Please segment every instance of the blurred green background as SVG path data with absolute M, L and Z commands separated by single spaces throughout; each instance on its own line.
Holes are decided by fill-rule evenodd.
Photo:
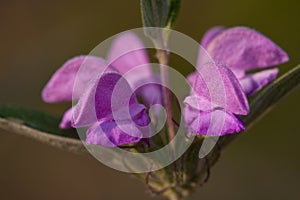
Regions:
M 1 46 L 0 75 L 0 103 L 12 103 L 61 115 L 70 104 L 49 105 L 42 102 L 39 93 L 52 74 L 66 59 L 79 54 L 86 54 L 100 42 L 113 35 L 125 30 L 141 26 L 139 1 L 91 1 L 79 1 L 37 0 L 17 1 L 0 1 L 0 42 Z M 299 147 L 300 133 L 298 125 L 300 109 L 299 104 L 300 94 L 298 89 L 246 134 L 226 149 L 217 165 L 213 168 L 210 181 L 193 195 L 192 199 L 266 200 L 300 199 L 300 170 Z M 90 156 L 74 155 L 1 130 L 0 135 L 0 199 L 100 199 L 104 200 L 117 199 L 152 199 L 146 194 L 144 185 L 134 178 L 106 167 Z M 199 41 L 206 29 L 216 25 L 234 26 L 243 25 L 253 27 L 268 36 L 289 53 L 291 61 L 281 67 L 283 73 L 300 62 L 300 16 L 298 0 L 197 0 L 183 1 L 176 29 Z M 187 74 L 183 65 L 176 68 Z

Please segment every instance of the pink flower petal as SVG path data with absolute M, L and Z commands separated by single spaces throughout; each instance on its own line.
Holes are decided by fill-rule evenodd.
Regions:
M 92 124 L 98 121 L 98 120 L 103 121 L 110 119 L 113 120 L 127 120 L 135 117 L 145 110 L 145 106 L 141 104 L 137 103 L 137 100 L 128 83 L 121 75 L 116 73 L 111 72 L 109 73 L 105 73 L 90 87 L 88 91 L 83 94 L 78 103 L 74 108 L 74 120 L 73 127 L 87 126 Z
M 201 43 L 202 47 L 206 48 L 213 39 L 225 30 L 225 27 L 220 26 L 216 26 L 212 28 L 207 31 L 204 35 L 201 41 Z
M 152 77 L 153 73 L 150 64 L 149 66 L 150 61 L 149 61 L 146 49 L 141 41 L 134 33 L 130 32 L 126 32 L 119 35 L 112 44 L 107 59 L 110 64 L 115 68 L 123 75 L 130 71 L 130 70 L 135 69 L 134 73 L 128 75 L 126 78 L 132 88 L 135 90 L 135 83 L 142 79 L 146 80 Z M 146 67 L 140 67 L 144 65 Z
M 103 122 L 102 124 L 96 123 L 88 129 L 87 133 L 86 144 L 91 144 L 104 146 L 109 147 L 113 147 L 131 143 L 136 142 L 138 142 L 142 136 L 142 132 L 136 132 L 135 133 L 136 129 L 133 129 L 129 135 L 124 132 L 118 127 L 116 123 L 112 121 L 111 122 L 107 121 L 109 122 Z M 131 127 L 127 124 L 124 124 L 124 126 L 128 126 L 127 129 Z M 137 137 L 133 137 L 134 134 Z
M 269 39 L 256 31 L 245 27 L 236 27 L 225 30 L 221 33 L 212 40 L 207 47 L 207 50 L 214 60 L 225 63 L 237 76 L 239 78 L 244 75 L 245 71 L 253 69 L 263 68 L 280 64 L 285 62 L 289 60 L 288 55 L 282 49 Z
M 42 97 L 45 102 L 53 103 L 63 101 L 71 101 L 73 96 L 73 98 L 78 99 L 81 94 L 85 91 L 89 81 L 93 79 L 96 76 L 102 73 L 106 67 L 106 62 L 102 59 L 97 57 L 91 56 L 79 56 L 73 58 L 69 60 L 59 69 L 55 73 L 45 87 L 42 92 Z M 75 93 L 73 94 L 73 88 L 76 80 L 76 88 L 74 91 Z
M 198 74 L 196 78 L 192 90 L 194 91 L 191 93 L 206 99 L 214 105 L 222 108 L 229 112 L 237 114 L 246 115 L 249 111 L 249 107 L 247 99 L 245 95 L 239 82 L 233 73 L 225 66 L 219 63 L 208 63 L 200 67 L 199 67 L 197 72 Z
M 59 126 L 62 129 L 67 129 L 72 128 L 71 121 L 72 123 L 73 107 L 72 107 L 65 112 L 63 117 Z
M 195 82 L 198 74 L 197 70 L 191 73 L 187 76 L 187 80 L 190 85 L 193 85 Z
M 270 83 L 274 80 L 275 80 L 279 71 L 276 67 L 275 69 L 266 70 L 249 75 L 246 75 L 244 78 L 240 79 L 240 82 L 243 89 L 247 96 L 250 96 L 254 94 L 259 90 Z
M 185 120 L 187 124 L 190 131 L 199 135 L 214 136 L 224 136 L 222 135 L 237 133 L 245 130 L 245 127 L 243 123 L 240 119 L 240 118 L 231 113 L 221 110 L 201 111 L 194 109 L 191 107 L 187 106 L 185 110 Z

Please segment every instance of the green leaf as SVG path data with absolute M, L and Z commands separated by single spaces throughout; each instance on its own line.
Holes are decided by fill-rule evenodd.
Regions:
M 179 14 L 180 7 L 181 3 L 181 0 L 169 0 L 169 13 L 168 18 L 167 22 L 168 20 L 168 24 L 167 26 L 171 28 L 173 27 L 176 20 Z
M 141 4 L 142 20 L 145 27 L 165 27 L 167 24 L 167 22 L 169 14 L 169 4 L 168 0 L 141 0 Z
M 263 116 L 269 112 L 278 102 L 284 98 L 300 85 L 300 64 L 294 68 L 275 81 L 271 84 L 254 99 L 250 106 L 250 113 L 246 116 L 243 119 L 248 129 L 257 121 Z M 243 134 L 236 134 L 232 135 L 228 135 L 221 138 L 218 142 L 220 146 L 225 146 L 238 137 Z
M 142 0 L 140 1 L 142 17 L 143 25 L 145 27 L 157 27 L 161 28 L 166 26 L 167 22 L 169 9 L 168 4 L 168 0 Z M 145 34 L 152 38 L 152 39 L 156 39 L 161 37 L 161 34 L 159 30 L 154 28 L 152 29 L 145 29 Z
M 140 1 L 142 17 L 143 25 L 145 27 L 172 28 L 177 17 L 179 12 L 180 6 L 180 1 L 182 0 L 142 0 Z M 159 33 L 159 30 L 158 30 L 154 28 L 152 29 L 145 29 L 145 33 L 150 37 L 153 39 L 157 39 L 165 34 L 163 33 Z
M 56 135 L 70 137 L 74 138 L 78 138 L 77 133 L 73 130 L 75 129 L 70 129 L 64 130 L 59 128 L 59 124 L 61 119 L 58 117 L 54 116 L 38 111 L 21 108 L 9 105 L 0 105 L 0 117 L 3 118 L 13 121 L 17 123 L 22 124 L 35 129 L 45 132 L 49 132 Z
M 81 142 L 75 129 L 63 130 L 59 128 L 60 118 L 38 111 L 31 110 L 23 108 L 16 107 L 8 105 L 0 105 L 0 128 L 5 130 L 11 132 L 26 136 L 37 140 L 69 151 L 82 152 L 86 151 Z

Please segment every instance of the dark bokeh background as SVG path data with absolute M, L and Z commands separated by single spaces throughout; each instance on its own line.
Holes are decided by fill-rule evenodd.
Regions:
M 66 59 L 79 54 L 86 54 L 100 42 L 112 35 L 124 30 L 141 26 L 138 0 L 130 1 L 77 1 L 39 0 L 13 1 L 1 1 L 0 6 L 0 56 L 0 85 L 1 91 L 0 102 L 11 103 L 46 111 L 56 114 L 61 114 L 70 104 L 49 105 L 42 102 L 40 96 L 40 91 L 51 75 Z M 192 199 L 214 199 L 235 200 L 270 199 L 274 200 L 289 199 L 300 199 L 299 183 L 300 177 L 299 142 L 300 138 L 299 123 L 299 106 L 300 94 L 298 89 L 246 134 L 227 149 L 214 169 L 209 183 L 195 193 Z M 104 199 L 151 199 L 145 192 L 145 187 L 138 181 L 126 174 L 115 171 L 104 166 L 90 156 L 81 156 L 65 152 L 1 130 L 0 137 L 0 199 Z M 177 23 L 176 29 L 198 40 L 209 27 L 216 25 L 224 25 L 228 26 L 243 25 L 252 27 L 267 35 L 289 53 L 291 57 L 291 61 L 280 68 L 285 71 L 296 65 L 300 60 L 300 23 L 299 0 L 226 0 L 191 0 L 183 2 L 180 16 Z M 184 66 L 176 68 L 184 71 Z

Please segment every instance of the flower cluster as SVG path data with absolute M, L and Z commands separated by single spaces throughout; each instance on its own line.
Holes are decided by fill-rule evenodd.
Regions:
M 78 100 L 78 103 L 66 112 L 59 127 L 64 129 L 74 127 L 89 127 L 86 133 L 86 143 L 107 146 L 118 146 L 140 141 L 146 133 L 151 120 L 148 110 L 153 104 L 162 104 L 162 90 L 159 84 L 146 84 L 140 87 L 140 83 L 159 79 L 152 71 L 145 47 L 138 37 L 132 33 L 126 32 L 115 39 L 106 59 L 93 56 L 78 56 L 66 62 L 52 77 L 45 87 L 42 93 L 43 100 L 50 103 L 65 101 Z M 246 128 L 238 115 L 247 115 L 249 111 L 247 96 L 253 95 L 263 87 L 273 81 L 278 73 L 278 68 L 263 69 L 283 63 L 288 60 L 288 55 L 279 47 L 263 35 L 251 29 L 244 27 L 238 27 L 227 29 L 220 27 L 215 27 L 207 32 L 200 43 L 214 61 L 205 63 L 199 53 L 197 64 L 197 70 L 187 77 L 191 87 L 190 95 L 185 98 L 184 119 L 188 131 L 199 135 L 214 136 L 242 132 Z M 134 68 L 135 73 L 123 76 Z M 262 68 L 262 71 L 251 72 Z M 115 95 L 118 100 L 112 100 Z

